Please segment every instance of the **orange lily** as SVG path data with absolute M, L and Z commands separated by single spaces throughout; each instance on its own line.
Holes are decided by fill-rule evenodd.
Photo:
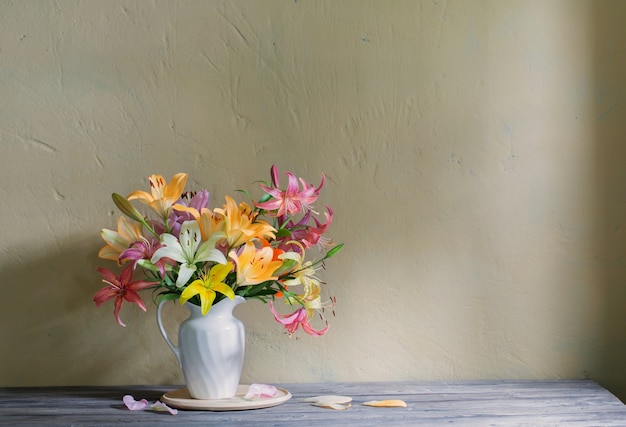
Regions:
M 127 200 L 132 200 L 137 199 L 155 211 L 162 219 L 167 220 L 171 211 L 172 205 L 180 198 L 185 186 L 188 175 L 185 173 L 178 173 L 172 177 L 171 181 L 167 183 L 163 176 L 158 174 L 152 175 L 148 178 L 150 182 L 151 190 L 151 194 L 144 191 L 138 190 L 131 193 L 127 196 Z
M 203 240 L 207 240 L 214 233 L 220 229 L 220 227 L 224 220 L 222 216 L 214 213 L 209 208 L 202 208 L 199 212 L 197 208 L 176 204 L 172 206 L 174 210 L 179 211 L 186 212 L 192 215 L 199 225 L 201 234 Z
M 279 277 L 272 274 L 282 265 L 282 261 L 274 260 L 274 252 L 272 248 L 268 246 L 257 249 L 253 242 L 245 242 L 243 249 L 239 255 L 233 250 L 229 252 L 229 257 L 235 262 L 237 275 L 237 286 L 255 285 L 270 280 L 277 280 Z
M 275 238 L 275 228 L 265 221 L 261 220 L 256 220 L 257 215 L 246 202 L 242 202 L 238 205 L 231 197 L 226 196 L 226 203 L 222 209 L 218 208 L 214 209 L 215 213 L 223 216 L 224 226 L 224 230 L 227 236 L 229 247 L 237 247 L 249 241 L 254 238 Z

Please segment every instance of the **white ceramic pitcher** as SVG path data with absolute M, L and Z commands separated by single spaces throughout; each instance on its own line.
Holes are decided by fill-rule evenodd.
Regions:
M 176 356 L 182 369 L 188 390 L 193 399 L 215 399 L 228 398 L 235 395 L 238 387 L 244 360 L 245 344 L 245 331 L 243 323 L 232 314 L 234 307 L 246 300 L 240 296 L 235 296 L 234 301 L 226 298 L 211 307 L 206 316 L 202 315 L 201 308 L 188 302 L 184 304 L 190 310 L 190 317 L 181 323 L 179 328 L 178 345 L 174 345 L 169 338 L 163 324 L 162 315 L 162 308 L 166 300 L 159 303 L 157 309 L 157 321 L 159 329 L 163 337 Z

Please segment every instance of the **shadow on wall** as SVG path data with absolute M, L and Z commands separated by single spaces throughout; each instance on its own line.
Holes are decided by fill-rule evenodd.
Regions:
M 10 256 L 6 266 L 0 270 L 0 280 L 5 291 L 4 305 L 0 313 L 2 345 L 0 349 L 0 386 L 59 385 L 73 385 L 105 381 L 106 374 L 118 369 L 119 363 L 132 348 L 125 348 L 124 343 L 106 336 L 111 333 L 96 327 L 103 316 L 111 316 L 111 310 L 96 310 L 92 298 L 99 285 L 99 276 L 95 271 L 98 261 L 97 252 L 99 248 L 94 246 L 86 247 L 86 240 L 92 246 L 95 240 L 73 238 L 53 250 L 41 250 L 36 254 L 32 253 Z M 92 344 L 94 331 L 102 333 L 109 349 L 115 352 L 116 358 L 101 357 L 101 350 Z
M 602 235 L 598 240 L 603 247 L 596 248 L 594 253 L 603 255 L 601 259 L 594 259 L 598 269 L 599 281 L 604 287 L 605 302 L 603 310 L 604 333 L 600 355 L 593 377 L 622 400 L 626 401 L 626 209 L 626 46 L 626 25 L 626 2 L 618 0 L 593 1 L 593 60 L 594 74 L 589 96 L 594 107 L 595 121 L 594 131 L 596 180 L 597 222 L 595 230 Z

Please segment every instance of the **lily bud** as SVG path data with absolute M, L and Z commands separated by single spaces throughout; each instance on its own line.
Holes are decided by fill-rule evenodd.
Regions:
M 112 198 L 115 204 L 121 212 L 130 218 L 141 223 L 146 223 L 145 219 L 137 209 L 125 198 L 119 194 L 113 192 Z

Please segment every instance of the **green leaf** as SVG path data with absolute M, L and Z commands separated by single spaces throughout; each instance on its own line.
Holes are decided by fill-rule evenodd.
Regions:
M 276 282 L 273 281 L 266 281 L 259 284 L 242 287 L 238 288 L 235 293 L 246 298 L 250 298 L 254 297 L 274 295 L 277 291 L 272 285 Z
M 287 272 L 291 270 L 296 263 L 296 261 L 292 259 L 286 259 L 285 261 L 284 259 L 282 266 L 273 272 L 274 277 L 275 276 L 280 276 Z
M 163 279 L 167 286 L 174 286 L 174 282 L 170 276 L 168 275 L 166 275 Z
M 285 237 L 291 236 L 291 231 L 285 228 L 281 228 L 280 230 L 279 228 L 276 234 L 276 238 L 279 239 Z
M 256 203 L 262 203 L 267 201 L 271 199 L 273 197 L 270 194 L 266 193 L 259 199 L 260 200 Z
M 177 293 L 171 292 L 168 292 L 160 294 L 157 297 L 157 303 L 163 301 L 171 301 L 179 299 L 180 295 Z
M 238 189 L 234 191 L 239 192 L 245 195 L 247 198 L 252 199 L 252 197 L 250 193 L 248 191 L 240 189 Z
M 154 272 L 160 273 L 160 271 L 159 267 L 155 266 L 150 260 L 145 259 L 141 259 L 136 262 L 143 268 Z

